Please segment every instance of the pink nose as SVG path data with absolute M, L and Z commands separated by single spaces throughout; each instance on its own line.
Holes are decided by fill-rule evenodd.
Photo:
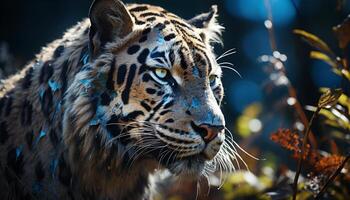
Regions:
M 192 120 L 191 125 L 192 129 L 202 137 L 206 143 L 208 143 L 214 139 L 215 139 L 218 134 L 225 128 L 223 125 L 214 125 L 205 123 L 198 125 L 196 125 Z
M 203 124 L 199 126 L 201 129 L 205 130 L 206 134 L 203 135 L 204 140 L 207 144 L 208 143 L 214 139 L 224 128 L 224 126 L 211 126 L 207 124 Z

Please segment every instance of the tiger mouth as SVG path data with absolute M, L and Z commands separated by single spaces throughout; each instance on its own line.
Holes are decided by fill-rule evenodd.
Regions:
M 171 173 L 178 175 L 188 175 L 192 177 L 198 177 L 202 175 L 205 169 L 206 162 L 207 162 L 205 158 L 202 154 L 198 154 L 198 155 L 189 156 L 178 160 L 172 163 L 169 163 L 166 167 L 169 169 Z

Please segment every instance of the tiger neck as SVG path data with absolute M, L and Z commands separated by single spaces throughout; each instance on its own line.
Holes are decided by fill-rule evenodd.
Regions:
M 152 177 L 155 172 L 155 163 L 152 161 L 148 161 L 144 160 L 134 164 L 133 166 L 129 168 L 122 169 L 120 165 L 118 169 L 113 169 L 103 170 L 95 168 L 89 171 L 82 170 L 76 174 L 81 182 L 82 188 L 79 188 L 83 194 L 87 194 L 88 197 L 94 199 L 109 199 L 124 200 L 128 199 L 133 200 L 140 200 L 150 196 L 152 191 L 152 185 L 155 184 Z

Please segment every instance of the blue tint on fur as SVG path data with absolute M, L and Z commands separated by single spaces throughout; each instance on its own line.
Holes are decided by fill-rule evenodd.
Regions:
M 165 42 L 163 35 L 159 32 L 158 31 L 156 42 L 157 40 L 158 45 L 163 45 Z
M 43 99 L 43 96 L 45 91 L 43 87 L 42 86 L 39 90 L 39 95 L 40 99 Z
M 16 149 L 16 161 L 18 159 L 21 154 L 23 149 L 23 145 L 21 145 L 17 148 Z
M 195 76 L 197 79 L 199 76 L 199 70 L 197 66 L 193 66 L 192 70 L 193 76 Z
M 85 53 L 81 60 L 82 61 L 84 65 L 88 63 L 89 59 L 89 54 L 87 53 Z
M 53 159 L 50 164 L 50 171 L 53 178 L 54 178 L 56 169 L 57 169 L 58 161 L 58 159 Z
M 35 142 L 35 144 L 39 144 L 38 143 L 41 139 L 42 138 L 46 136 L 46 132 L 43 130 L 41 130 L 38 137 Z
M 200 100 L 197 98 L 196 97 L 192 98 L 192 100 L 191 107 L 196 109 L 200 107 Z
M 90 79 L 83 79 L 79 81 L 85 88 L 91 88 L 92 86 L 92 80 Z
M 61 85 L 53 80 L 51 78 L 48 83 L 49 86 L 53 92 L 55 92 L 61 88 Z

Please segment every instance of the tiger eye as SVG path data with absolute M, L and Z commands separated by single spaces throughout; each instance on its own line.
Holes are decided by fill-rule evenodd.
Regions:
M 217 80 L 218 76 L 216 75 L 210 75 L 209 77 L 209 81 L 211 86 L 214 86 Z
M 162 79 L 166 77 L 168 73 L 169 72 L 165 69 L 161 68 L 157 68 L 156 70 L 155 68 L 155 73 L 157 76 L 158 77 Z

